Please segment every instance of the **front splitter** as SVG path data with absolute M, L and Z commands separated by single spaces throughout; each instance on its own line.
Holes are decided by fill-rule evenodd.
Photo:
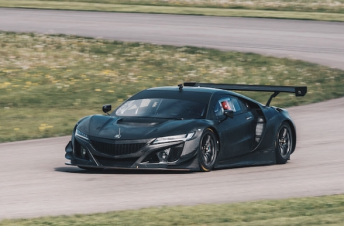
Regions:
M 105 166 L 105 167 L 85 165 L 75 165 L 69 162 L 65 162 L 65 165 L 72 166 L 82 167 L 86 168 L 103 169 L 123 170 L 138 170 L 143 171 L 141 170 L 148 171 L 175 171 L 184 172 L 188 172 L 193 171 L 190 169 L 176 169 L 158 168 L 141 168 L 137 166 L 137 168 L 133 168 L 119 167 L 113 167 Z

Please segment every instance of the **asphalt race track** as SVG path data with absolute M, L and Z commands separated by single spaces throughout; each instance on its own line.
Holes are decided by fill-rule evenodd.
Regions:
M 224 50 L 232 50 L 258 53 L 277 56 L 295 58 L 339 68 L 344 69 L 344 23 L 338 22 L 323 22 L 309 21 L 242 18 L 167 15 L 151 14 L 137 14 L 94 12 L 58 11 L 48 10 L 0 9 L 0 30 L 54 34 L 59 33 L 127 41 L 136 41 L 175 45 L 185 45 L 216 48 Z
M 298 131 L 298 139 L 297 148 L 287 165 L 278 165 L 238 168 L 213 171 L 209 173 L 176 173 L 133 171 L 105 171 L 101 173 L 92 173 L 64 165 L 64 148 L 70 137 L 62 137 L 0 144 L 0 219 L 52 215 L 101 212 L 154 206 L 175 205 L 191 205 L 203 203 L 219 203 L 336 194 L 344 193 L 344 149 L 343 145 L 344 105 L 344 97 L 320 103 L 290 108 L 288 109 L 296 123 Z M 159 43 L 179 45 L 197 45 L 232 50 L 249 51 L 280 56 L 289 56 L 344 69 L 344 23 L 281 20 L 162 15 L 52 11 L 0 9 L 0 30 L 23 31 L 32 31 L 44 33 L 64 33 L 88 36 L 99 36 L 110 39 Z

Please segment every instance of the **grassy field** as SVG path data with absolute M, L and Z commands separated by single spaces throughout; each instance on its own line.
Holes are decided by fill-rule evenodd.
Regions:
M 295 60 L 267 57 L 255 54 L 231 52 L 224 52 L 205 48 L 163 46 L 139 43 L 129 43 L 117 42 L 68 36 L 55 36 L 32 34 L 21 34 L 0 32 L 0 142 L 66 135 L 70 134 L 77 120 L 86 115 L 102 113 L 101 108 L 103 104 L 111 104 L 115 107 L 132 95 L 143 89 L 157 86 L 176 85 L 187 81 L 244 84 L 289 85 L 307 85 L 309 91 L 305 98 L 297 98 L 290 94 L 280 94 L 271 104 L 284 107 L 312 103 L 343 96 L 344 72 L 326 67 Z M 270 95 L 263 93 L 249 93 L 251 97 L 265 103 Z
M 126 1 L 122 0 L 34 0 L 0 0 L 0 7 L 30 8 L 47 9 L 80 10 L 118 12 L 153 13 L 192 15 L 222 16 L 243 17 L 251 17 L 268 18 L 316 20 L 333 21 L 344 21 L 344 0 L 329 0 L 325 1 L 319 0 L 258 0 L 251 1 L 249 0 L 130 0 Z
M 0 226 L 29 226 L 33 225 L 38 226 L 48 225 L 55 226 L 104 226 L 108 225 L 115 226 L 147 225 L 152 226 L 192 225 L 213 226 L 231 225 L 240 226 L 283 226 L 298 225 L 302 226 L 321 225 L 344 225 L 344 195 L 336 195 L 334 196 L 329 196 L 268 201 L 251 202 L 230 204 L 166 207 L 104 213 L 100 214 L 81 215 L 50 217 L 45 217 L 32 219 L 4 220 L 0 222 Z

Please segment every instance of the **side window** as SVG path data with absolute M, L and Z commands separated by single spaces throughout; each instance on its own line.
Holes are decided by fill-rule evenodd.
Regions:
M 231 98 L 231 101 L 233 105 L 235 110 L 233 111 L 236 112 L 241 112 L 241 107 L 238 101 L 239 100 L 235 98 Z
M 247 103 L 242 101 L 242 100 L 239 99 L 238 101 L 241 107 L 242 111 L 242 112 L 246 112 L 249 111 L 249 107 Z
M 226 98 L 221 98 L 216 104 L 214 108 L 214 112 L 217 117 L 222 116 L 224 112 L 224 110 L 233 110 L 233 112 L 241 112 L 241 107 L 237 99 L 233 97 L 224 97 Z

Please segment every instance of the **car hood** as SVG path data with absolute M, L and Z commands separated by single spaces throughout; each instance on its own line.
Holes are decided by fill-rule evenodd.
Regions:
M 146 118 L 122 118 L 110 116 L 99 115 L 95 115 L 89 117 L 78 124 L 78 129 L 92 137 L 96 137 L 110 139 L 122 140 L 145 139 L 150 139 L 159 137 L 175 135 L 184 134 L 195 131 L 201 127 L 205 120 L 199 119 L 178 120 L 170 119 Z

